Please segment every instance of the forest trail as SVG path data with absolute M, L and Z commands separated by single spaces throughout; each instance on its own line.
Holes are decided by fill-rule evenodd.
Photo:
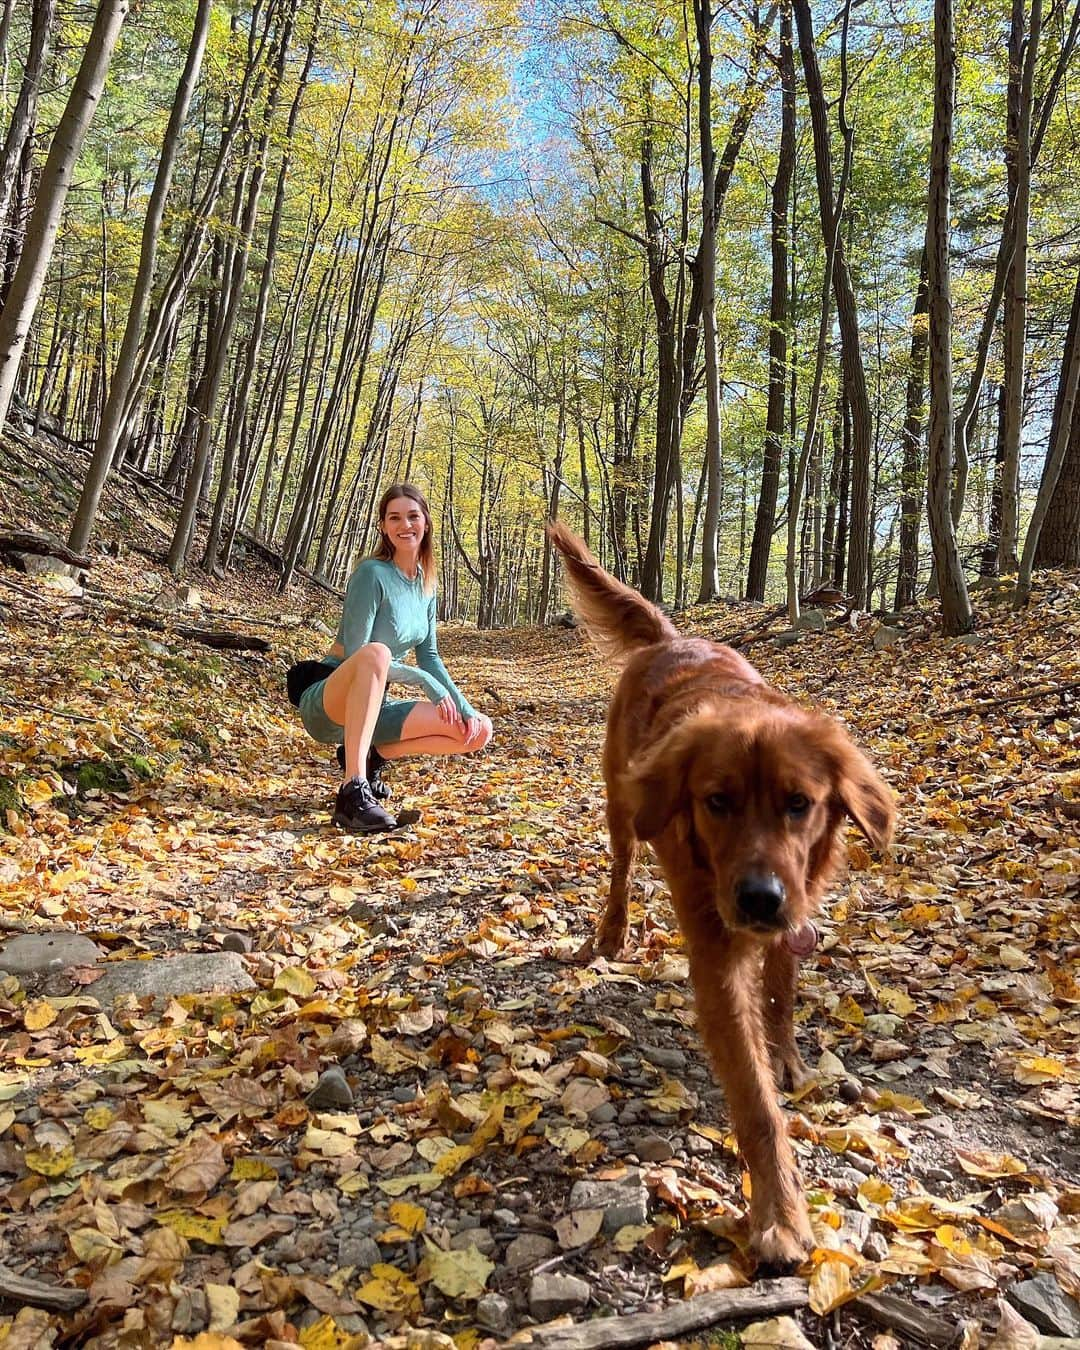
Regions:
M 89 1295 L 69 1313 L 0 1302 L 0 1345 L 234 1345 L 494 1345 L 553 1317 L 662 1312 L 690 1294 L 745 1286 L 745 1197 L 724 1108 L 694 1032 L 685 962 L 657 871 L 645 867 L 636 896 L 633 962 L 581 968 L 565 961 L 591 926 L 608 874 L 598 756 L 609 677 L 575 632 L 443 630 L 442 647 L 465 692 L 495 721 L 495 742 L 481 757 L 395 766 L 394 801 L 423 809 L 420 826 L 388 837 L 348 838 L 328 826 L 336 769 L 304 736 L 281 687 L 289 659 L 320 653 L 309 591 L 294 626 L 269 583 L 205 583 L 200 618 L 271 638 L 271 653 L 218 652 L 175 635 L 132 628 L 126 606 L 2 569 L 5 641 L 0 659 L 0 905 L 5 939 L 70 929 L 97 945 L 73 967 L 1 976 L 0 1167 L 5 1272 Z M 871 859 L 851 835 L 851 871 L 832 890 L 820 948 L 805 965 L 798 1038 L 819 1082 L 790 1106 L 819 1246 L 798 1287 L 810 1306 L 763 1320 L 782 1345 L 870 1345 L 890 1314 L 852 1294 L 886 1287 L 936 1335 L 979 1321 L 984 1344 L 1017 1313 L 999 1297 L 1049 1299 L 1063 1336 L 1080 1294 L 1080 925 L 1076 902 L 1080 873 L 1080 588 L 1075 577 L 1046 576 L 1036 607 L 1020 616 L 982 592 L 977 637 L 943 640 L 917 609 L 891 647 L 869 616 L 781 648 L 760 640 L 749 654 L 776 685 L 843 718 L 900 794 L 899 837 L 888 860 Z M 99 1006 L 94 987 L 121 961 L 158 973 L 183 956 L 239 986 L 224 994 L 166 993 Z M 104 593 L 160 604 L 168 575 L 132 554 L 94 561 L 93 582 Z M 749 629 L 763 610 L 719 605 L 683 614 L 682 627 L 721 638 Z

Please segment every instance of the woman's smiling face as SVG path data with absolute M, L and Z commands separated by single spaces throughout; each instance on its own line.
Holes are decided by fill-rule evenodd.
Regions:
M 381 523 L 382 528 L 395 554 L 402 552 L 414 555 L 418 550 L 426 532 L 428 523 L 421 505 L 410 497 L 400 496 L 391 499 L 386 506 Z

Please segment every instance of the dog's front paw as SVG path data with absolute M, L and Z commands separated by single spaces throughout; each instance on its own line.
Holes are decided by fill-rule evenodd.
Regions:
M 807 1215 L 797 1213 L 761 1229 L 752 1229 L 750 1239 L 751 1249 L 757 1261 L 757 1275 L 770 1276 L 790 1274 L 800 1266 L 814 1246 L 814 1242 Z
M 618 925 L 600 925 L 590 943 L 592 954 L 589 959 L 601 956 L 609 960 L 627 959 L 630 953 L 627 924 Z
M 774 1049 L 772 1053 L 772 1065 L 777 1086 L 782 1090 L 789 1090 L 793 1092 L 799 1092 L 813 1080 L 814 1074 L 808 1067 L 793 1044 L 790 1048 Z

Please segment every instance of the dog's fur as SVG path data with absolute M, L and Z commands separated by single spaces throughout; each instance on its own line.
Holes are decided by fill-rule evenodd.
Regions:
M 600 652 L 623 669 L 608 714 L 603 762 L 613 865 L 609 898 L 594 938 L 581 955 L 617 957 L 627 945 L 627 890 L 640 842 L 650 842 L 661 864 L 687 948 L 700 1030 L 729 1101 L 731 1118 L 751 1175 L 750 1244 L 762 1268 L 791 1270 L 813 1245 L 801 1184 L 776 1096 L 776 1080 L 786 1072 L 797 1084 L 807 1072 L 796 1049 L 792 1016 L 802 934 L 821 899 L 838 862 L 843 821 L 849 816 L 873 845 L 884 846 L 892 834 L 894 810 L 891 791 L 837 723 L 780 695 L 736 650 L 709 641 L 681 636 L 660 610 L 603 570 L 577 536 L 556 521 L 547 528 L 552 543 L 564 558 L 575 609 Z

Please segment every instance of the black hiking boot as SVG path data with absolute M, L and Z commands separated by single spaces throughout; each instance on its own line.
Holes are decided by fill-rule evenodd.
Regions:
M 375 747 L 370 747 L 367 759 L 367 779 L 372 791 L 373 796 L 380 801 L 386 801 L 391 795 L 391 789 L 387 782 L 383 779 L 382 774 L 391 762 L 380 755 Z M 336 751 L 337 764 L 344 773 L 345 765 L 345 750 L 344 745 L 338 745 Z
M 351 833 L 366 833 L 394 830 L 398 823 L 376 800 L 367 779 L 355 778 L 342 784 L 338 791 L 332 820 L 334 824 Z

